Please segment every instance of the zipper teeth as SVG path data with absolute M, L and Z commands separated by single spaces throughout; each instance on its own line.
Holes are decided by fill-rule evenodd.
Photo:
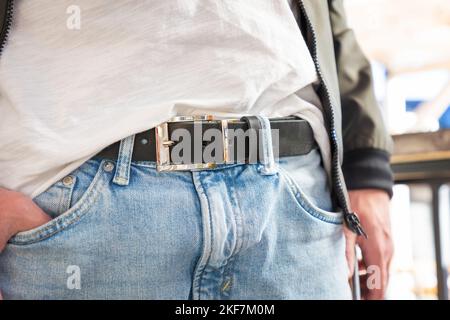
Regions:
M 1 43 L 0 44 L 0 55 L 1 55 L 7 40 L 12 23 L 13 18 L 14 4 L 14 0 L 7 0 L 7 5 L 5 21 L 2 27 L 0 38 Z
M 327 102 L 330 112 L 330 126 L 332 146 L 333 151 L 332 160 L 332 171 L 333 181 L 337 184 L 336 188 L 336 192 L 341 206 L 344 211 L 344 214 L 349 214 L 350 212 L 345 195 L 343 189 L 341 179 L 339 172 L 340 168 L 339 159 L 339 147 L 336 134 L 335 123 L 335 115 L 331 100 L 331 96 L 327 86 L 325 84 L 323 75 L 321 71 L 319 63 L 317 57 L 317 37 L 311 22 L 306 12 L 304 4 L 302 0 L 298 0 L 303 16 L 306 20 L 308 27 L 311 32 L 313 45 L 312 52 L 312 56 L 319 79 L 324 89 Z

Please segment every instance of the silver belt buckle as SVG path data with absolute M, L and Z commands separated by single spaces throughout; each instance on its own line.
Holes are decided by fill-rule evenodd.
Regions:
M 172 163 L 170 153 L 170 147 L 176 143 L 170 140 L 168 127 L 170 123 L 178 122 L 197 121 L 220 121 L 222 129 L 223 151 L 223 163 L 230 163 L 229 154 L 229 147 L 228 124 L 231 120 L 226 119 L 224 120 L 215 120 L 212 115 L 202 115 L 198 116 L 178 116 L 155 127 L 156 154 L 157 170 L 158 172 L 167 171 L 183 171 L 195 169 L 211 169 L 216 167 L 217 163 L 213 162 L 207 163 L 177 164 Z M 197 143 L 194 140 L 193 143 Z

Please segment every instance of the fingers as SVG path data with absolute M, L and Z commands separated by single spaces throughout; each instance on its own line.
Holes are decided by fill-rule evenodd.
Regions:
M 2 252 L 10 238 L 19 232 L 36 228 L 47 223 L 51 218 L 28 197 L 20 193 L 0 188 L 0 252 Z M 0 291 L 0 300 L 4 299 Z
M 48 215 L 40 208 L 32 202 L 28 204 L 31 208 L 30 209 L 26 219 L 23 219 L 22 223 L 19 229 L 19 231 L 24 231 L 33 229 L 45 224 L 51 220 L 51 217 Z
M 364 300 L 370 300 L 370 290 L 367 284 L 368 284 L 368 278 L 367 269 L 365 264 L 363 260 L 359 260 L 358 263 L 359 276 L 361 295 L 361 299 Z
M 348 276 L 349 279 L 353 276 L 355 267 L 356 255 L 355 250 L 356 242 L 356 238 L 357 238 L 355 234 L 346 228 L 345 228 L 344 232 L 346 240 L 346 250 L 345 250 L 349 273 Z
M 16 208 L 20 208 L 20 214 L 16 214 L 13 222 L 14 226 L 13 230 L 15 235 L 17 232 L 21 232 L 33 229 L 45 224 L 51 220 L 51 217 L 48 215 L 37 205 L 30 199 L 23 196 L 17 202 Z
M 0 253 L 1 253 L 6 245 L 8 240 L 9 240 L 10 236 L 9 228 L 7 223 L 3 222 L 3 221 L 0 216 Z
M 379 238 L 381 237 L 373 237 L 379 239 L 376 241 L 365 241 L 360 244 L 364 261 L 364 266 L 361 267 L 361 285 L 364 299 L 373 300 L 377 300 L 384 299 L 387 287 L 389 276 L 389 266 L 392 255 L 389 242 Z
M 364 266 L 361 266 L 361 274 L 360 279 L 363 299 L 383 299 L 386 291 L 389 275 L 389 267 L 393 252 L 393 244 L 391 235 L 389 205 L 389 197 L 387 193 L 381 190 L 370 189 L 364 190 L 354 190 L 349 192 L 349 196 L 352 209 L 357 212 L 362 224 L 368 235 L 368 238 L 358 237 L 357 242 L 361 250 Z
M 0 189 L 0 250 L 5 246 L 7 241 L 13 236 L 19 232 L 26 231 L 40 226 L 51 220 L 51 217 L 46 214 L 41 208 L 32 201 L 32 199 L 18 192 L 2 189 Z

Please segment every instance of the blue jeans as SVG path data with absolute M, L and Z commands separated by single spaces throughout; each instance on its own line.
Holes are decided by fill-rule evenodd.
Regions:
M 118 161 L 92 159 L 33 200 L 55 219 L 40 227 L 15 235 L 0 256 L 0 288 L 5 299 L 349 299 L 351 294 L 347 279 L 347 269 L 341 213 L 333 212 L 326 174 L 322 166 L 320 154 L 317 148 L 307 155 L 281 158 L 273 170 L 266 171 L 264 164 L 244 164 L 222 165 L 213 170 L 158 173 L 153 162 L 131 162 L 132 143 L 124 139 Z

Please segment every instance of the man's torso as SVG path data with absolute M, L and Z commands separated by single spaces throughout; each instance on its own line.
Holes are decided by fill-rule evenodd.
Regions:
M 316 135 L 326 137 L 319 101 L 311 85 L 317 78 L 313 62 L 293 15 L 288 1 L 262 1 L 257 5 L 243 2 L 185 1 L 146 2 L 124 1 L 112 4 L 106 1 L 60 1 L 56 3 L 46 0 L 37 3 L 17 0 L 13 26 L 0 63 L 0 107 L 4 116 L 0 121 L 1 171 L 9 174 L 0 176 L 2 186 L 35 195 L 51 183 L 74 169 L 102 148 L 131 134 L 150 128 L 179 114 L 210 114 L 222 117 L 237 117 L 247 114 L 259 114 L 273 117 L 298 114 L 315 123 Z M 79 30 L 76 15 L 79 11 Z

